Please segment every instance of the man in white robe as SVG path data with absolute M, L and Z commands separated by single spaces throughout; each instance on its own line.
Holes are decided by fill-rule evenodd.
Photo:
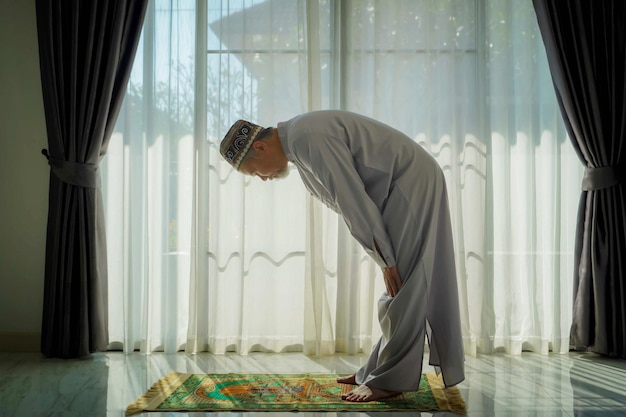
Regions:
M 464 381 L 464 354 L 461 329 L 453 243 L 445 179 L 442 171 L 434 159 L 420 146 L 403 133 L 375 120 L 349 112 L 330 110 L 307 113 L 267 129 L 242 120 L 235 123 L 221 143 L 221 154 L 239 172 L 266 180 L 280 178 L 288 172 L 288 161 L 295 165 L 307 189 L 315 196 L 343 217 L 352 235 L 381 267 L 387 290 L 378 301 L 378 313 L 382 334 L 367 362 L 356 374 L 337 381 L 358 386 L 343 398 L 350 401 L 370 401 L 383 399 L 408 391 L 418 391 L 421 374 L 425 340 L 428 335 L 430 364 L 440 371 L 447 388 Z

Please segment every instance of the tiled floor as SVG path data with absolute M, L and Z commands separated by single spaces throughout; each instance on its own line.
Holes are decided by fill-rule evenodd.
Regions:
M 0 353 L 0 417 L 79 416 L 123 416 L 126 406 L 142 394 L 157 380 L 171 371 L 188 372 L 248 372 L 271 373 L 327 372 L 350 373 L 357 369 L 365 359 L 364 355 L 354 356 L 342 355 L 316 358 L 297 354 L 253 354 L 246 356 L 234 355 L 138 354 L 106 353 L 79 360 L 44 359 L 38 354 Z M 497 354 L 466 358 L 466 379 L 459 387 L 468 405 L 468 416 L 626 416 L 626 361 L 608 359 L 592 354 L 575 353 L 545 356 L 525 352 L 521 355 Z M 144 417 L 183 417 L 187 416 L 234 417 L 271 417 L 272 412 L 259 413 L 144 413 Z M 326 414 L 342 414 L 335 417 L 368 417 L 357 413 L 298 413 L 303 417 L 321 417 Z M 400 417 L 413 417 L 434 415 L 430 413 L 393 413 Z M 292 417 L 295 413 L 282 413 L 282 417 Z M 433 371 L 426 365 L 424 372 Z M 436 416 L 451 415 L 437 412 Z

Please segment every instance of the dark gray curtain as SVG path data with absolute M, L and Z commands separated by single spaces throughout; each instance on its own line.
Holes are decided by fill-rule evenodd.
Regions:
M 573 321 L 571 329 L 571 344 L 577 349 L 584 349 L 606 355 L 626 358 L 626 160 L 626 29 L 626 0 L 534 0 L 534 6 L 545 46 L 557 96 L 572 143 L 585 167 L 577 223 Z
M 46 261 L 41 351 L 45 356 L 67 358 L 85 356 L 92 352 L 106 349 L 108 342 L 107 269 L 105 232 L 98 166 L 105 153 L 123 98 L 141 31 L 147 0 L 37 0 L 36 7 L 41 76 L 49 149 L 43 151 L 51 168 L 46 249 Z

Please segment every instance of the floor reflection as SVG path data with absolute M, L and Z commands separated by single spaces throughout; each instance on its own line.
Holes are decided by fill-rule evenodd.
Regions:
M 110 352 L 79 360 L 45 359 L 38 354 L 26 354 L 0 353 L 0 417 L 43 416 L 124 416 L 125 407 L 150 388 L 152 384 L 171 371 L 191 373 L 216 373 L 237 372 L 260 373 L 291 373 L 314 372 L 348 374 L 359 368 L 366 359 L 365 355 L 340 355 L 315 358 L 296 353 L 235 355 L 137 354 L 128 355 Z M 521 355 L 497 354 L 466 358 L 466 380 L 458 386 L 468 406 L 468 416 L 626 416 L 626 361 L 606 358 L 593 354 L 572 353 L 561 355 L 544 355 L 525 353 Z M 298 413 L 299 416 L 321 417 L 325 415 L 348 417 L 388 417 L 392 414 L 396 417 L 453 416 L 453 413 L 315 413 Z M 167 416 L 254 417 L 270 417 L 275 414 L 287 417 L 294 413 L 242 413 L 171 413 Z M 155 413 L 144 413 L 144 417 L 156 417 Z M 432 368 L 425 366 L 424 372 L 433 372 Z

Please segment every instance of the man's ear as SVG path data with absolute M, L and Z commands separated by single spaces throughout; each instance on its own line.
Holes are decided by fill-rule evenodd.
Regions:
M 268 144 L 261 140 L 259 140 L 252 143 L 252 147 L 255 151 L 259 151 L 263 152 L 267 150 L 268 148 Z

